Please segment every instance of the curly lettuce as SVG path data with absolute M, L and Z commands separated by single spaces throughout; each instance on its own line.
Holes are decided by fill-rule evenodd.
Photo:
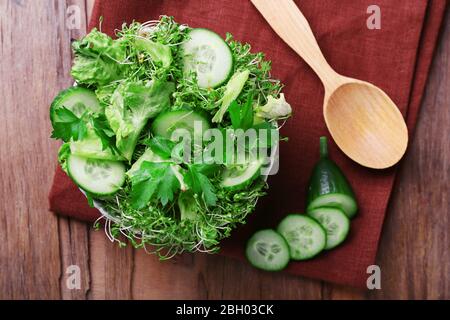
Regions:
M 162 67 L 166 68 L 170 66 L 172 62 L 172 56 L 171 51 L 169 46 L 158 43 L 151 40 L 142 37 L 138 37 L 135 41 L 136 48 L 148 54 L 154 62 L 162 64 Z
M 266 104 L 262 106 L 256 108 L 255 116 L 261 118 L 271 120 L 278 120 L 287 118 L 291 116 L 292 110 L 290 104 L 286 102 L 283 92 L 278 99 L 273 97 L 274 96 L 269 96 Z
M 101 86 L 122 78 L 123 76 L 123 70 L 127 65 L 122 63 L 126 57 L 126 48 L 120 40 L 114 40 L 110 37 L 94 28 L 88 35 L 82 39 L 74 42 L 72 46 L 75 54 L 73 66 L 71 70 L 71 74 L 78 83 L 97 86 Z
M 174 83 L 162 81 L 123 81 L 114 92 L 111 98 L 111 104 L 105 108 L 105 113 L 110 125 L 116 136 L 116 146 L 119 151 L 127 160 L 131 160 L 139 137 L 148 120 L 166 109 L 170 107 L 170 97 L 175 89 Z

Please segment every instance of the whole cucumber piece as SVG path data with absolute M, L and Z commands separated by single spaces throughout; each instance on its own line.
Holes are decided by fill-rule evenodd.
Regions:
M 311 212 L 315 209 L 323 207 L 333 207 L 342 210 L 350 219 L 357 213 L 357 202 L 353 191 L 348 181 L 338 166 L 329 158 L 328 153 L 327 138 L 323 136 L 320 139 L 320 159 L 314 167 L 310 180 L 307 199 L 307 212 Z

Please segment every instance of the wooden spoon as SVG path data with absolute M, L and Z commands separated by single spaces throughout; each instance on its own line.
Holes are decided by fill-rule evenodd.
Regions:
M 254 5 L 280 37 L 299 55 L 304 59 L 320 78 L 325 88 L 324 106 L 323 110 L 326 124 L 333 138 L 342 151 L 353 160 L 366 167 L 381 169 L 389 167 L 397 163 L 402 157 L 405 152 L 408 141 L 408 131 L 402 115 L 392 100 L 379 88 L 369 83 L 340 75 L 332 69 L 325 59 L 306 19 L 292 0 L 251 0 Z

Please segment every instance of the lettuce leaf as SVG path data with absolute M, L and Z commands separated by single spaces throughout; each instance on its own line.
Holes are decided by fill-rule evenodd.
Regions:
M 73 43 L 73 49 L 75 53 L 74 63 L 71 72 L 71 74 L 78 83 L 82 83 L 90 85 L 104 85 L 121 78 L 126 65 L 120 63 L 126 59 L 126 49 L 120 40 L 114 40 L 105 34 L 100 32 L 96 29 L 94 29 L 82 39 Z
M 162 65 L 164 69 L 170 66 L 172 62 L 172 56 L 171 51 L 169 46 L 149 40 L 149 39 L 138 37 L 140 38 L 136 38 L 135 45 L 137 49 L 142 51 L 148 54 L 154 62 L 163 64 Z
M 86 135 L 83 139 L 75 141 L 73 140 L 69 143 L 70 147 L 70 153 L 80 156 L 94 159 L 111 160 L 118 161 L 122 161 L 125 159 L 117 153 L 114 153 L 111 148 L 105 148 L 104 144 L 101 138 L 95 132 L 93 128 L 88 128 Z
M 286 101 L 283 93 L 281 93 L 279 98 L 274 98 L 273 96 L 269 96 L 266 104 L 257 108 L 256 109 L 256 117 L 271 120 L 275 120 L 284 119 L 290 117 L 292 112 L 292 109 L 289 103 Z
M 70 144 L 68 143 L 63 143 L 60 148 L 58 152 L 58 161 L 62 169 L 66 174 L 68 173 L 67 164 L 67 160 L 70 154 Z
M 170 97 L 175 89 L 174 83 L 162 81 L 151 81 L 147 82 L 130 80 L 122 83 L 116 89 L 111 98 L 111 104 L 105 108 L 105 114 L 112 129 L 116 135 L 116 147 L 126 159 L 130 161 L 140 134 L 149 119 L 166 109 L 170 106 Z

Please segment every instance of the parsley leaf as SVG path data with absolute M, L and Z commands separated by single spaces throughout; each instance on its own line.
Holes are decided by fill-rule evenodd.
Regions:
M 62 107 L 55 110 L 55 115 L 52 121 L 53 131 L 51 137 L 57 139 L 61 139 L 66 142 L 72 138 L 74 141 L 83 139 L 86 135 L 87 131 L 86 123 L 83 119 L 84 114 L 80 117 L 78 117 L 70 110 L 65 107 Z
M 241 116 L 240 127 L 244 130 L 246 130 L 252 127 L 253 125 L 254 114 L 253 113 L 253 92 L 250 92 L 248 96 L 247 100 L 244 106 L 242 107 L 241 112 Z
M 139 169 L 133 176 L 131 180 L 132 185 L 131 196 L 131 200 L 132 204 L 135 209 L 140 209 L 146 206 L 152 198 L 156 198 L 164 205 L 173 200 L 174 194 L 180 187 L 180 183 L 175 175 L 171 164 L 167 162 L 152 162 L 144 161 Z
M 180 188 L 180 183 L 175 174 L 172 165 L 168 165 L 162 177 L 158 187 L 158 197 L 163 205 L 166 205 L 170 201 L 172 201 L 174 197 L 174 193 Z
M 233 129 L 241 129 L 246 130 L 252 127 L 253 125 L 254 114 L 253 113 L 253 92 L 249 92 L 246 102 L 242 107 L 235 100 L 231 103 L 228 109 Z
M 102 144 L 102 150 L 107 150 L 105 149 L 110 148 L 113 154 L 119 154 L 119 153 L 116 147 L 116 142 L 115 135 L 110 126 L 105 116 L 103 115 L 97 115 L 99 116 L 90 118 L 90 122 L 93 129 L 96 134 L 100 139 Z
M 164 159 L 168 159 L 171 157 L 172 153 L 172 149 L 174 148 L 175 144 L 174 142 L 166 138 L 158 136 L 156 136 L 151 139 L 145 140 L 145 144 L 150 147 L 153 152 L 158 155 Z
M 240 126 L 241 121 L 241 117 L 240 110 L 241 106 L 234 100 L 230 105 L 228 109 L 228 110 L 230 117 L 232 126 L 234 129 L 238 129 Z
M 207 176 L 207 174 L 211 174 L 215 170 L 210 166 L 199 164 L 190 165 L 185 180 L 194 193 L 203 194 L 204 200 L 207 205 L 216 205 L 217 197 L 215 193 L 215 189 L 211 182 Z

